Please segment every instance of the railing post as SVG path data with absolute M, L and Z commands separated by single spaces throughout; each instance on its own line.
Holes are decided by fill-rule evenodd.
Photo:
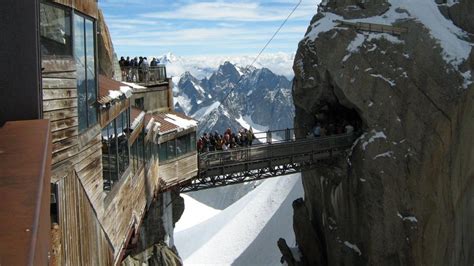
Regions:
M 272 143 L 272 133 L 269 129 L 267 132 L 267 143 L 270 144 Z
M 291 129 L 287 128 L 285 133 L 286 137 L 286 141 L 290 141 L 291 136 L 290 135 L 290 130 Z

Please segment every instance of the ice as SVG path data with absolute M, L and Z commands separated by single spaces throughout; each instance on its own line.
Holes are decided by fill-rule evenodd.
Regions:
M 377 155 L 373 157 L 373 161 L 374 160 L 378 158 L 385 157 L 392 157 L 394 153 L 393 151 L 387 151 L 389 152 L 382 153 Z
M 396 83 L 392 80 L 389 79 L 385 77 L 380 74 L 370 74 L 372 77 L 379 78 L 385 81 L 392 87 L 396 86 Z
M 401 215 L 398 211 L 397 213 L 397 216 L 404 221 L 409 221 L 415 223 L 419 222 L 418 221 L 416 217 L 414 216 L 405 216 Z
M 362 149 L 365 150 L 366 150 L 367 145 L 373 142 L 377 139 L 387 139 L 387 138 L 383 131 L 377 132 L 374 130 L 373 130 L 371 131 L 372 135 L 368 140 L 362 143 Z
M 357 245 L 351 243 L 347 241 L 344 241 L 344 245 L 356 252 L 360 257 L 362 254 L 360 250 Z

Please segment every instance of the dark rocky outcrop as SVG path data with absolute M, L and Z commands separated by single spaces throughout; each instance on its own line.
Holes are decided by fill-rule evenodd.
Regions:
M 408 32 L 399 36 L 362 32 L 349 28 L 334 27 L 322 30 L 314 40 L 307 37 L 300 42 L 294 65 L 295 77 L 293 95 L 296 110 L 295 127 L 303 129 L 296 133 L 301 137 L 305 136 L 318 120 L 324 123 L 339 123 L 349 121 L 365 132 L 355 143 L 348 155 L 322 164 L 319 169 L 302 173 L 306 200 L 295 202 L 294 225 L 298 246 L 309 265 L 472 265 L 474 261 L 474 210 L 474 95 L 474 86 L 468 77 L 473 68 L 473 56 L 456 64 L 447 60 L 443 48 L 420 20 L 410 18 L 395 21 L 394 25 L 407 28 Z M 329 1 L 311 23 L 317 23 L 328 18 L 324 11 L 332 11 L 347 18 L 373 16 L 371 12 L 363 14 L 343 14 L 355 1 Z M 465 10 L 456 15 L 455 24 L 469 31 L 469 26 L 464 24 L 474 12 L 468 1 L 460 1 Z M 373 10 L 384 10 L 387 1 L 373 1 Z M 397 12 L 408 12 L 398 8 Z M 316 26 L 312 25 L 308 33 Z
M 180 196 L 178 192 L 170 191 L 158 195 L 151 203 L 139 229 L 137 234 L 132 237 L 128 252 L 128 259 L 123 265 L 143 265 L 138 263 L 150 263 L 147 265 L 182 265 L 173 241 L 173 229 L 176 223 L 180 218 L 184 210 L 184 199 Z
M 440 9 L 446 8 L 446 13 L 448 17 L 452 20 L 454 24 L 466 31 L 474 35 L 474 13 L 472 12 L 474 9 L 474 1 L 468 0 L 460 0 L 459 2 L 451 6 L 446 6 L 444 2 L 440 4 Z
M 339 0 L 337 1 L 324 1 L 320 6 L 320 10 L 329 11 L 342 16 L 347 19 L 353 18 L 368 17 L 381 14 L 388 9 L 389 5 L 388 0 Z

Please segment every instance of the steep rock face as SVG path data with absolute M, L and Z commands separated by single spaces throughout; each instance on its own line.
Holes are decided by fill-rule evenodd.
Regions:
M 105 19 L 101 10 L 99 10 L 98 23 L 97 27 L 100 34 L 98 36 L 97 43 L 98 47 L 98 51 L 99 73 L 106 76 L 110 78 L 114 77 L 115 72 L 115 68 L 114 63 L 117 62 L 116 57 L 114 53 L 114 50 L 110 33 L 106 24 Z
M 141 226 L 132 242 L 136 242 L 133 247 L 129 251 L 130 255 L 130 259 L 127 265 L 140 265 L 150 260 L 157 260 L 163 262 L 149 265 L 181 265 L 175 262 L 180 260 L 173 242 L 173 229 L 175 224 L 180 218 L 184 211 L 184 199 L 180 196 L 178 192 L 171 191 L 160 194 L 157 198 L 152 201 L 144 218 Z
M 474 15 L 471 10 L 474 10 L 474 2 L 469 0 L 460 0 L 459 2 L 453 5 L 448 7 L 448 12 L 449 18 L 451 18 L 454 23 L 469 33 L 474 34 Z
M 368 17 L 372 16 L 377 15 L 388 9 L 389 5 L 387 0 L 348 0 L 330 1 L 327 0 L 322 2 L 320 6 L 321 10 L 330 11 L 334 13 L 342 16 L 347 19 L 351 18 L 364 17 Z
M 300 42 L 294 65 L 295 77 L 293 95 L 296 110 L 295 127 L 303 129 L 296 133 L 301 137 L 307 134 L 318 120 L 323 123 L 339 123 L 349 121 L 364 131 L 347 156 L 322 163 L 319 169 L 302 173 L 305 192 L 304 211 L 295 209 L 294 226 L 300 248 L 306 260 L 331 265 L 472 265 L 474 261 L 474 233 L 472 229 L 474 217 L 474 124 L 474 87 L 472 83 L 472 43 L 467 42 L 468 36 L 441 16 L 434 1 L 423 0 L 418 3 L 401 0 L 391 0 L 389 10 L 379 16 L 359 15 L 366 20 L 351 20 L 350 22 L 372 22 L 406 27 L 408 31 L 400 36 L 370 32 L 359 32 L 352 28 L 338 27 L 332 20 L 345 18 L 333 10 L 345 10 L 354 1 L 328 1 L 314 18 L 304 39 Z M 317 235 L 311 242 L 304 233 L 309 224 Z M 379 8 L 374 1 L 374 9 L 383 9 L 385 5 L 382 0 Z M 444 29 L 449 33 L 437 34 Z

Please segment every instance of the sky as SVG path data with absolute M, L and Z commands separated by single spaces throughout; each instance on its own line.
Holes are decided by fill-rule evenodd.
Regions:
M 115 50 L 118 56 L 160 55 L 170 52 L 180 56 L 220 56 L 257 55 L 299 1 L 300 0 L 236 0 L 232 1 L 214 0 L 199 1 L 192 0 L 99 0 L 99 4 L 104 13 L 105 19 L 111 33 Z M 274 53 L 279 52 L 296 53 L 298 42 L 303 38 L 310 21 L 316 12 L 319 0 L 303 0 L 299 7 L 265 51 L 265 53 Z

